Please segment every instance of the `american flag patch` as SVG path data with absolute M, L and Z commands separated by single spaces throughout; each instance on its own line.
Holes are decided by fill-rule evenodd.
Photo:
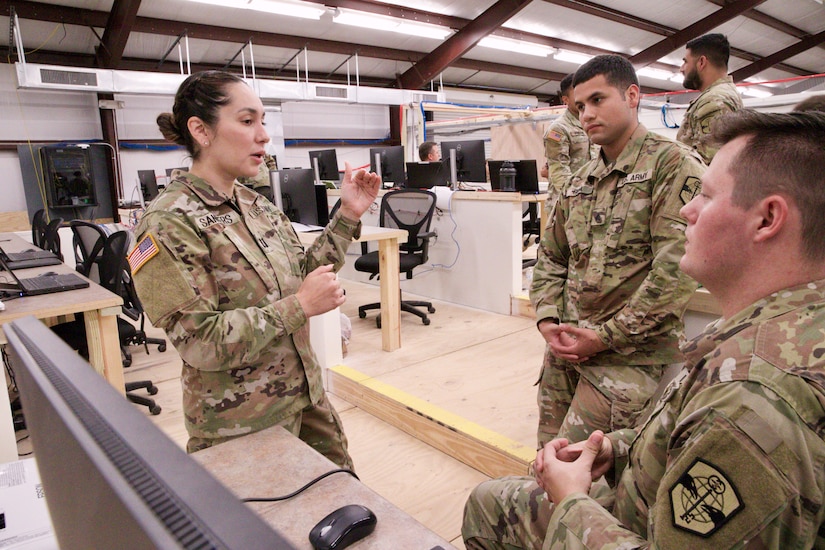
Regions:
M 563 136 L 559 133 L 553 130 L 549 130 L 551 131 L 548 131 L 545 137 L 554 141 L 561 141 L 561 140 Z
M 147 261 L 159 253 L 159 249 L 154 239 L 151 234 L 147 234 L 136 246 L 130 253 L 128 257 L 130 268 L 133 274 L 137 272 Z

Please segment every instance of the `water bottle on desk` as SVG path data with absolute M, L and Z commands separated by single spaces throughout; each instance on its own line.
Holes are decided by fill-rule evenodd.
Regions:
M 499 175 L 500 183 L 500 191 L 505 191 L 512 192 L 516 191 L 515 184 L 515 180 L 517 171 L 511 161 L 504 161 L 502 164 Z

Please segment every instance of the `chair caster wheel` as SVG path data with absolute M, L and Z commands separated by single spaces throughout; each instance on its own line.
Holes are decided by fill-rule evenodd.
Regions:
M 162 407 L 155 405 L 157 406 L 152 407 L 149 409 L 151 414 L 154 415 L 159 415 L 162 409 L 160 408 Z
M 428 319 L 422 319 L 423 324 L 426 326 L 426 325 L 430 325 L 430 320 Z
M 359 309 L 359 314 L 358 312 L 359 318 L 363 319 L 366 318 L 366 312 L 364 311 L 360 311 Z
M 123 367 L 126 368 L 130 366 L 132 362 L 132 360 L 130 359 L 124 359 L 123 362 Z
M 164 343 L 165 344 L 160 344 L 158 347 L 158 351 L 161 352 L 165 352 L 167 348 L 166 344 Z
M 435 308 L 431 306 L 428 307 L 428 312 L 431 313 L 435 313 Z
M 158 393 L 158 388 L 155 386 L 149 386 L 151 387 L 147 388 L 147 393 L 150 395 L 154 395 Z

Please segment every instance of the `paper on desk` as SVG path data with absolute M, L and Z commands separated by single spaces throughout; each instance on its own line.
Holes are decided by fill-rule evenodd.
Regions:
M 35 459 L 29 458 L 14 462 L 0 464 L 0 549 L 29 550 L 38 550 L 57 549 L 58 545 L 54 535 Z
M 292 226 L 296 232 L 305 232 L 322 231 L 325 227 L 315 225 L 305 224 L 298 222 L 291 222 Z

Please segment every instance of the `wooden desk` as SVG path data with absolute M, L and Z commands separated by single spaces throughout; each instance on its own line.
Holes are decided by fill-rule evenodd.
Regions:
M 84 312 L 89 350 L 89 363 L 121 393 L 125 393 L 123 371 L 117 325 L 117 315 L 121 312 L 122 298 L 91 281 L 88 288 L 8 300 L 4 300 L 5 311 L 0 312 L 0 329 L 3 324 L 18 318 L 30 315 L 40 319 L 49 319 Z M 32 245 L 14 233 L 0 233 L 0 245 L 7 253 L 29 249 Z M 19 278 L 28 278 L 44 272 L 73 273 L 78 274 L 75 270 L 64 264 L 59 265 L 19 270 L 14 270 Z M 5 337 L 0 330 L 0 343 L 5 343 Z M 3 273 L 2 277 L 9 278 L 8 274 Z
M 259 515 L 298 548 L 312 550 L 307 536 L 312 527 L 330 512 L 347 504 L 361 504 L 373 511 L 377 518 L 376 531 L 355 545 L 360 550 L 397 548 L 442 549 L 453 548 L 450 544 L 348 474 L 337 473 L 324 479 L 290 500 L 277 502 L 249 504 Z M 276 426 L 191 454 L 195 459 L 240 498 L 281 496 L 292 492 L 318 476 L 338 467 L 282 428 Z
M 361 236 L 356 242 L 378 241 L 379 251 L 379 266 L 381 315 L 382 349 L 386 351 L 393 351 L 401 347 L 400 328 L 400 240 L 408 238 L 405 230 L 362 225 Z M 311 245 L 318 236 L 318 232 L 299 233 L 299 237 L 306 247 Z

